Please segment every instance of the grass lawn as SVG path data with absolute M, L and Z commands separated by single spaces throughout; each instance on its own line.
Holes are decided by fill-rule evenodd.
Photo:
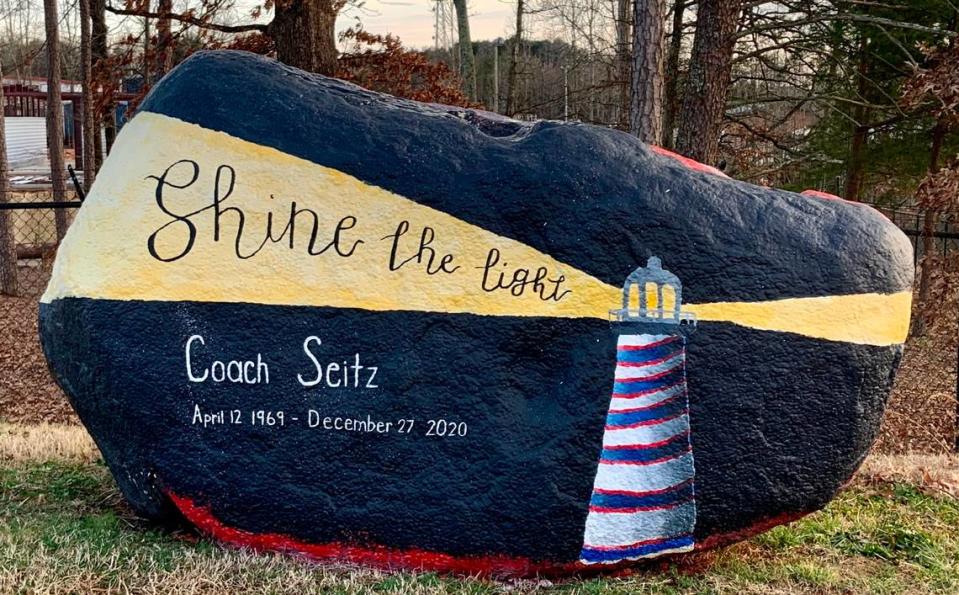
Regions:
M 316 563 L 287 556 L 224 548 L 190 533 L 172 534 L 136 519 L 124 505 L 105 466 L 93 457 L 73 458 L 68 454 L 41 461 L 31 456 L 10 456 L 0 448 L 0 592 L 280 592 L 489 593 L 524 591 L 571 593 L 874 593 L 959 592 L 959 499 L 940 491 L 903 482 L 859 480 L 825 510 L 727 549 L 654 564 L 626 575 L 552 581 L 508 581 L 443 577 L 432 574 L 393 573 Z

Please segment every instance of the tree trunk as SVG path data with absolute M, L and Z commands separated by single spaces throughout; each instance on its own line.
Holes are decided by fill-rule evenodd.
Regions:
M 616 64 L 618 80 L 620 87 L 620 95 L 618 119 L 618 127 L 624 130 L 628 130 L 630 125 L 631 75 L 630 20 L 631 16 L 630 5 L 631 0 L 617 0 L 616 7 L 617 14 L 616 19 Z
M 852 201 L 859 201 L 861 197 L 862 185 L 864 177 L 865 167 L 864 151 L 868 140 L 869 125 L 859 124 L 854 127 L 850 148 L 850 156 L 846 176 L 845 199 Z M 865 111 L 861 112 L 857 109 L 857 113 L 864 119 L 868 117 Z
M 112 83 L 109 79 L 108 66 L 108 48 L 107 37 L 108 31 L 105 18 L 105 0 L 90 0 L 91 16 L 91 49 L 93 76 L 93 80 L 98 83 L 103 93 L 110 94 Z M 114 110 L 112 101 L 105 101 L 94 110 L 94 150 L 95 154 L 94 171 L 98 172 L 102 164 L 104 157 L 111 147 L 116 133 Z M 101 128 L 104 132 L 101 138 Z
M 932 271 L 934 264 L 933 253 L 935 249 L 935 229 L 938 213 L 934 208 L 926 207 L 924 212 L 922 238 L 923 258 L 921 262 L 918 303 L 924 305 L 928 304 L 931 282 Z M 940 166 L 940 157 L 944 140 L 948 129 L 944 121 L 939 119 L 932 131 L 932 141 L 929 166 L 928 170 L 931 175 L 938 173 Z M 919 336 L 924 335 L 926 323 L 925 317 L 921 313 L 913 318 L 912 335 Z
M 524 0 L 517 0 L 516 18 L 515 20 L 516 28 L 511 51 L 508 75 L 508 90 L 506 110 L 506 115 L 513 116 L 517 108 L 517 75 L 520 47 L 522 38 L 523 24 Z
M 458 32 L 458 38 L 461 72 L 469 99 L 475 101 L 477 93 L 475 65 L 475 59 L 471 40 L 468 11 L 467 0 L 453 0 L 457 20 Z
M 284 0 L 276 3 L 275 16 L 266 33 L 274 40 L 278 60 L 293 67 L 329 76 L 335 76 L 338 54 L 336 46 L 334 29 L 337 12 L 332 0 Z
M 855 201 L 860 201 L 865 169 L 865 161 L 864 154 L 868 139 L 870 127 L 869 122 L 871 111 L 864 103 L 868 101 L 870 86 L 868 79 L 869 71 L 869 55 L 867 47 L 867 41 L 864 35 L 860 42 L 859 53 L 859 62 L 857 66 L 857 92 L 859 103 L 855 105 L 852 111 L 852 118 L 855 122 L 850 145 L 850 152 L 846 175 L 845 199 Z
M 16 247 L 12 216 L 13 211 L 5 210 L 0 210 L 0 294 L 11 296 L 17 296 L 19 292 Z M 8 202 L 8 169 L 4 118 L 0 115 L 0 205 Z M 2 85 L 0 85 L 0 106 L 6 105 Z M 2 79 L 2 65 L 0 65 L 0 79 Z
M 732 58 L 742 0 L 703 0 L 698 4 L 697 24 L 683 106 L 681 112 L 676 147 L 679 152 L 691 158 L 709 164 L 714 163 L 718 156 L 719 138 L 731 76 Z
M 157 80 L 163 76 L 172 69 L 173 59 L 173 40 L 171 30 L 171 20 L 167 18 L 160 18 L 157 22 L 158 67 Z M 159 14 L 168 14 L 173 12 L 173 5 L 172 0 L 159 0 L 158 7 Z
M 51 172 L 53 201 L 65 201 L 65 178 L 66 170 L 64 160 L 64 124 L 61 94 L 61 77 L 60 72 L 61 64 L 58 25 L 58 11 L 57 0 L 44 0 L 44 6 L 46 38 L 46 51 L 48 59 L 46 114 L 47 142 Z M 63 209 L 55 209 L 56 230 L 58 242 L 64 237 L 68 226 L 67 215 Z
M 143 21 L 143 65 L 142 79 L 144 87 L 149 88 L 152 84 L 152 71 L 150 55 L 151 51 L 150 19 L 144 16 Z M 150 9 L 150 0 L 143 0 L 144 6 L 148 12 Z
M 632 95 L 630 110 L 630 131 L 645 143 L 662 145 L 664 52 L 664 34 L 665 0 L 636 0 L 634 5 L 633 22 L 633 55 L 631 85 Z
M 683 22 L 687 0 L 675 0 L 672 12 L 672 25 L 666 63 L 664 100 L 663 146 L 670 149 L 675 145 L 674 138 L 675 119 L 679 106 L 679 65 L 683 34 Z
M 82 118 L 82 135 L 83 187 L 85 191 L 89 190 L 95 177 L 95 148 L 96 144 L 94 133 L 92 60 L 90 11 L 90 0 L 78 0 L 80 16 L 80 26 L 81 40 L 80 44 L 81 62 L 81 75 L 82 97 L 81 101 L 82 113 L 74 116 Z

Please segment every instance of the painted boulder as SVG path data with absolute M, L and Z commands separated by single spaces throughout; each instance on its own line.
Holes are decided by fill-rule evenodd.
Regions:
M 42 344 L 50 364 L 132 506 L 145 517 L 187 521 L 227 542 L 389 566 L 520 574 L 572 571 L 725 544 L 823 507 L 855 470 L 874 439 L 906 335 L 913 274 L 911 246 L 896 228 L 868 206 L 752 186 L 670 156 L 617 131 L 577 124 L 513 122 L 487 114 L 395 99 L 239 52 L 202 52 L 183 63 L 158 84 L 123 131 L 59 252 L 40 315 Z

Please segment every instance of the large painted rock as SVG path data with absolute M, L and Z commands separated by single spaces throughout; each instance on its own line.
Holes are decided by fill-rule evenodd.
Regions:
M 907 333 L 913 270 L 910 243 L 892 224 L 867 206 L 751 186 L 671 157 L 615 130 L 554 122 L 520 123 L 485 114 L 399 100 L 243 53 L 203 52 L 182 63 L 155 88 L 122 133 L 59 252 L 40 315 L 42 342 L 52 370 L 96 441 L 127 500 L 144 517 L 188 521 L 226 542 L 392 566 L 519 574 L 572 571 L 725 544 L 818 509 L 849 479 L 873 441 Z

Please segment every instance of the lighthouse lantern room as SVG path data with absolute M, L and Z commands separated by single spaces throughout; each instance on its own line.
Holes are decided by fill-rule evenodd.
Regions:
M 623 295 L 622 308 L 610 310 L 611 321 L 626 322 L 659 322 L 673 324 L 695 325 L 696 321 L 695 314 L 681 311 L 682 299 L 682 284 L 676 275 L 662 268 L 660 257 L 653 256 L 648 259 L 646 267 L 638 267 L 627 278 L 623 287 Z

